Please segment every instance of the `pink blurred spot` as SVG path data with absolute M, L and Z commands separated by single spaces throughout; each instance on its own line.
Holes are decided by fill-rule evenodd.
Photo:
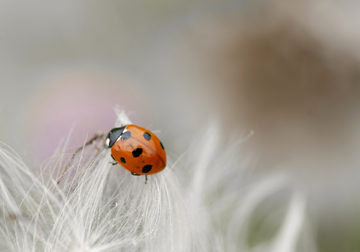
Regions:
M 99 130 L 106 133 L 113 127 L 116 117 L 113 109 L 116 104 L 130 112 L 133 112 L 130 117 L 133 122 L 141 125 L 146 120 L 143 115 L 147 115 L 145 105 L 135 97 L 134 92 L 125 84 L 113 78 L 97 73 L 83 71 L 60 78 L 55 79 L 48 84 L 47 88 L 39 92 L 34 99 L 34 103 L 30 110 L 30 118 L 29 135 L 30 145 L 36 156 L 42 160 L 52 156 L 59 144 L 61 139 L 65 139 L 73 128 L 68 148 L 81 146 L 85 140 L 90 138 Z

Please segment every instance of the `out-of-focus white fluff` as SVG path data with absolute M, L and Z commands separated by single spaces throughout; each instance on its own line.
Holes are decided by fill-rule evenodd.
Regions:
M 57 172 L 57 176 L 37 176 L 32 173 L 17 154 L 5 144 L 0 144 L 0 215 L 0 251 L 98 252 L 103 251 L 265 251 L 281 252 L 302 251 L 315 251 L 314 246 L 306 242 L 312 238 L 300 239 L 305 231 L 305 200 L 303 195 L 298 193 L 294 196 L 280 230 L 273 241 L 259 244 L 251 249 L 247 244 L 247 233 L 250 217 L 259 203 L 284 185 L 284 180 L 278 178 L 266 180 L 250 188 L 244 189 L 244 161 L 234 150 L 240 143 L 236 143 L 223 150 L 218 148 L 221 134 L 217 125 L 212 123 L 200 139 L 190 145 L 183 162 L 176 162 L 170 159 L 167 168 L 161 173 L 149 176 L 148 184 L 144 184 L 144 176 L 133 176 L 118 165 L 112 167 L 109 150 L 103 150 L 98 154 L 95 147 L 87 146 L 73 161 L 59 186 L 56 181 L 65 165 L 66 158 L 63 152 L 55 156 L 42 170 Z M 118 109 L 118 125 L 131 123 L 126 114 Z

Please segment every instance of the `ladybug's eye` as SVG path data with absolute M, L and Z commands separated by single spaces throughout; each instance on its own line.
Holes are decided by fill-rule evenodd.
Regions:
M 114 144 L 119 138 L 122 134 L 126 126 L 122 126 L 124 127 L 114 128 L 109 132 L 107 137 L 106 140 L 105 144 L 105 148 L 111 148 Z

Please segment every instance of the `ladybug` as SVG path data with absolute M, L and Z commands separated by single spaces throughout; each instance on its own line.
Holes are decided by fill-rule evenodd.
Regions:
M 125 126 L 112 129 L 108 134 L 105 143 L 105 148 L 111 148 L 111 155 L 114 160 L 118 163 L 131 172 L 132 175 L 148 175 L 157 173 L 163 170 L 166 165 L 166 153 L 163 145 L 156 135 L 155 135 L 150 131 L 136 125 L 125 125 Z

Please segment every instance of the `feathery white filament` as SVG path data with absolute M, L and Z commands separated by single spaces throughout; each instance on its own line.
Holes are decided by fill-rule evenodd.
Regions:
M 282 186 L 283 179 L 266 181 L 251 189 L 247 196 L 241 191 L 242 169 L 238 155 L 230 150 L 222 152 L 217 148 L 220 136 L 219 126 L 213 123 L 204 134 L 199 146 L 190 147 L 187 164 L 179 162 L 172 166 L 172 160 L 169 161 L 171 169 L 149 176 L 148 184 L 144 184 L 144 178 L 131 175 L 128 171 L 118 165 L 112 166 L 109 150 L 98 151 L 91 146 L 87 146 L 73 161 L 58 186 L 58 178 L 66 163 L 66 155 L 60 154 L 44 165 L 44 169 L 54 171 L 54 177 L 47 179 L 36 176 L 7 145 L 0 143 L 0 250 L 18 252 L 37 251 L 55 252 L 146 251 L 219 251 L 252 251 L 246 244 L 245 238 L 248 218 L 261 201 Z M 272 245 L 273 251 L 294 251 L 304 215 L 305 200 L 296 196 L 290 207 L 281 232 Z M 132 123 L 123 111 L 117 109 L 118 120 L 117 126 Z M 269 251 L 268 245 L 263 251 Z M 226 216 L 225 212 L 232 213 Z

